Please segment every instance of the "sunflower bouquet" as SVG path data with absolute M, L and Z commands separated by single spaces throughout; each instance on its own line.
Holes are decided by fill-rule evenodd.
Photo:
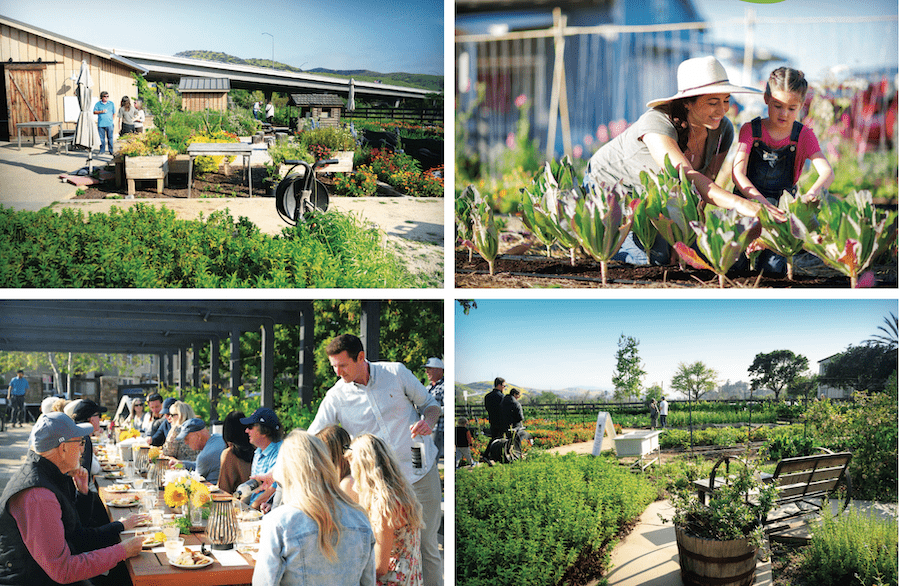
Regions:
M 191 509 L 199 509 L 205 506 L 211 501 L 209 488 L 197 478 L 187 473 L 181 473 L 175 472 L 176 477 L 165 484 L 164 495 L 165 503 L 172 508 L 182 507 L 186 518 L 190 523 Z M 183 526 L 181 532 L 185 532 Z
M 140 432 L 136 429 L 130 428 L 132 429 L 125 429 L 119 432 L 118 437 L 118 441 L 121 442 L 128 439 L 134 438 L 140 436 Z
M 149 461 L 154 463 L 158 460 L 161 455 L 162 451 L 161 452 L 161 447 L 157 446 L 153 446 L 149 448 L 148 457 Z

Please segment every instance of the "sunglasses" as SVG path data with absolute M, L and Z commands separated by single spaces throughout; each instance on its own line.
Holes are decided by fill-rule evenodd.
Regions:
M 81 446 L 85 446 L 86 441 L 84 437 L 79 438 L 71 440 L 64 441 L 63 443 L 74 443 L 78 442 Z

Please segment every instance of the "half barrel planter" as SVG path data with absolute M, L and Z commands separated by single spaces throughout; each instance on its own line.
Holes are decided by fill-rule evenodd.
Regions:
M 139 156 L 135 157 L 129 156 L 125 156 L 125 175 L 127 182 L 129 196 L 134 196 L 135 192 L 135 180 L 157 180 L 157 193 L 161 194 L 164 185 L 168 187 L 168 155 L 152 155 L 150 156 Z
M 687 533 L 681 528 L 676 526 L 676 542 L 678 549 L 682 581 L 687 586 L 750 586 L 755 580 L 758 547 L 748 538 L 725 541 L 696 537 Z

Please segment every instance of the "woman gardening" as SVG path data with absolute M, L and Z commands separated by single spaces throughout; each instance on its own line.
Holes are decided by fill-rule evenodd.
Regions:
M 597 151 L 590 160 L 584 182 L 586 188 L 595 183 L 610 186 L 621 182 L 626 189 L 633 189 L 640 185 L 640 171 L 659 174 L 667 156 L 676 168 L 683 168 L 689 181 L 696 187 L 703 201 L 727 209 L 734 209 L 744 216 L 756 216 L 761 204 L 726 191 L 714 182 L 734 138 L 733 126 L 725 116 L 730 104 L 730 93 L 759 93 L 758 90 L 731 85 L 724 68 L 713 56 L 685 60 L 679 65 L 677 73 L 678 92 L 671 97 L 654 100 L 646 105 L 650 109 L 623 133 Z M 651 251 L 645 251 L 632 232 L 613 259 L 636 265 L 649 264 L 660 265 L 669 264 L 672 250 L 658 234 Z M 772 205 L 766 204 L 775 218 L 784 219 L 785 215 Z

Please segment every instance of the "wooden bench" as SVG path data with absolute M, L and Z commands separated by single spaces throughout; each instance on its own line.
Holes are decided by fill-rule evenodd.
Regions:
M 834 453 L 824 448 L 817 448 L 822 454 L 789 458 L 779 461 L 773 474 L 760 474 L 763 482 L 773 484 L 777 491 L 775 506 L 764 523 L 768 534 L 776 533 L 789 527 L 789 522 L 809 514 L 819 514 L 824 504 L 824 499 L 844 481 L 847 490 L 841 512 L 848 506 L 852 497 L 852 487 L 849 472 L 849 465 L 852 455 L 848 452 Z M 712 494 L 716 489 L 729 481 L 727 474 L 728 463 L 733 456 L 724 456 L 714 467 L 709 478 L 694 481 L 700 501 L 705 504 L 707 494 Z M 722 462 L 726 462 L 726 477 L 715 476 L 717 469 Z

